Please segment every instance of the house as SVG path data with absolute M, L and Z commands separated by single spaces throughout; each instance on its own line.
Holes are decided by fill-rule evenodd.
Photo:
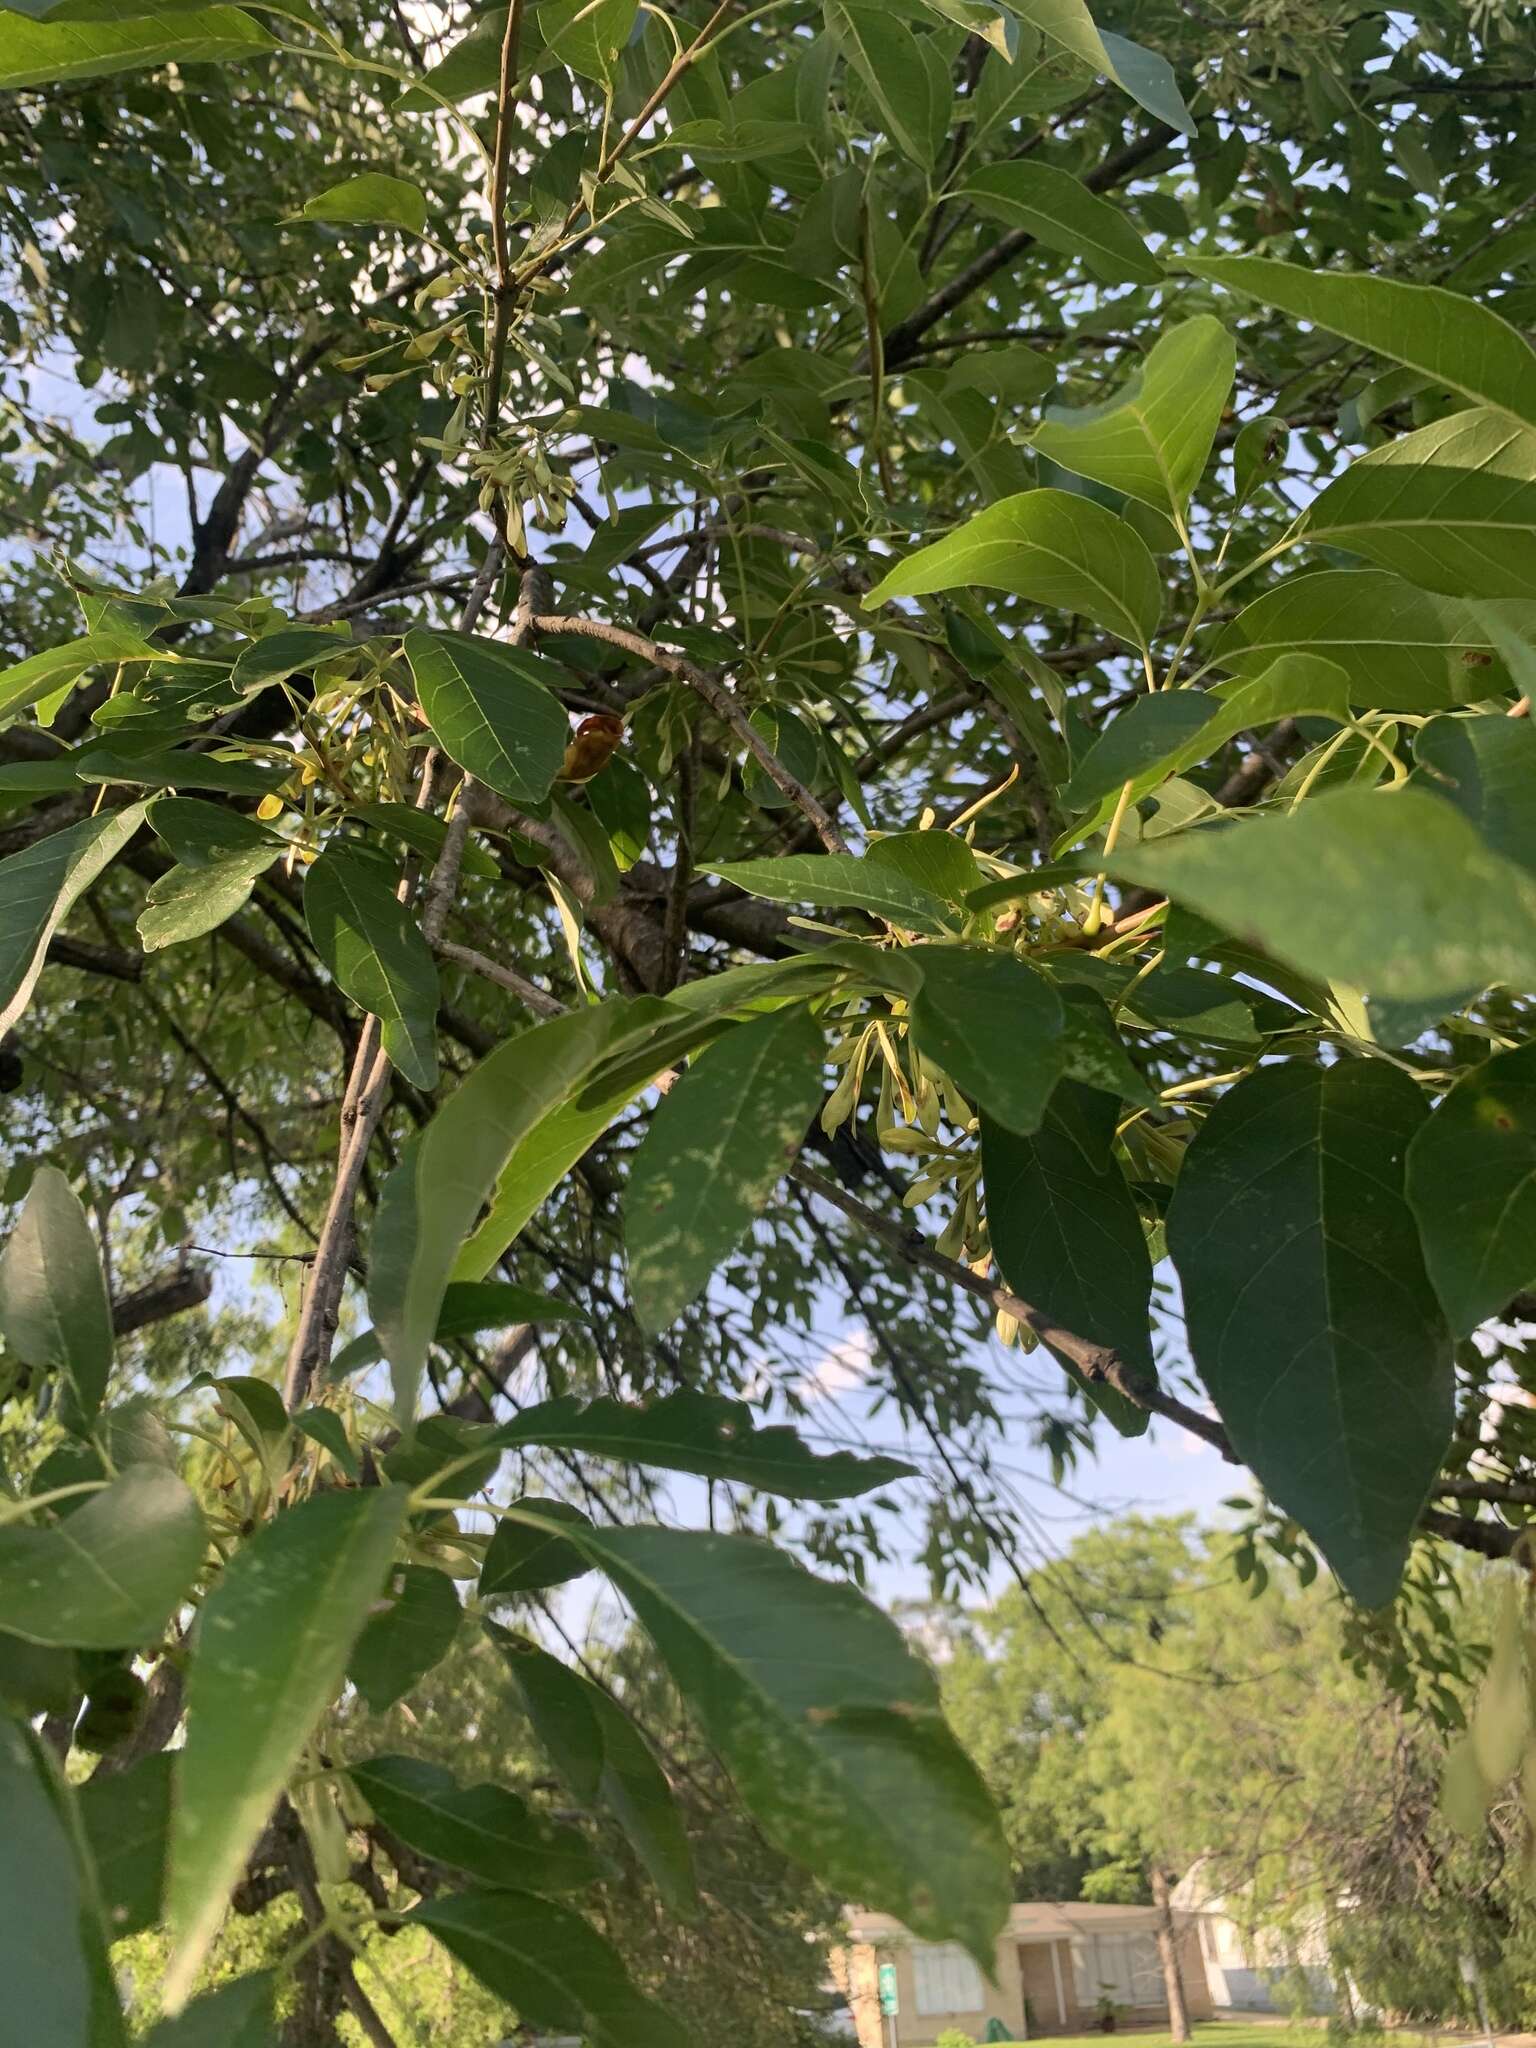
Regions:
M 1097 2026 L 1103 2000 L 1113 2001 L 1126 2025 L 1167 2026 L 1167 2004 L 1155 1935 L 1157 1912 L 1154 1907 L 1033 1902 L 1015 1905 L 996 1947 L 993 1985 L 959 1945 L 922 1942 L 890 1916 L 850 1909 L 846 1944 L 831 1955 L 833 1976 L 849 2005 L 860 2048 L 925 2048 L 947 2029 L 958 2029 L 981 2041 L 995 2021 L 1009 2040 L 1081 2033 Z M 1190 2018 L 1210 2018 L 1212 2010 L 1196 1925 L 1188 1915 L 1175 1913 L 1181 1973 Z M 892 2019 L 881 2017 L 878 1983 L 882 1964 L 895 1970 L 898 2010 Z
M 1212 1860 L 1201 1857 L 1173 1889 L 1173 1904 L 1196 1923 L 1209 1998 L 1215 2009 L 1231 2011 L 1330 2013 L 1336 1994 L 1324 1919 L 1319 1911 L 1303 1917 L 1300 1923 L 1285 1929 L 1249 1927 L 1239 1916 L 1240 1906 L 1217 1888 Z M 1354 1995 L 1347 1985 L 1342 1992 L 1346 2008 Z

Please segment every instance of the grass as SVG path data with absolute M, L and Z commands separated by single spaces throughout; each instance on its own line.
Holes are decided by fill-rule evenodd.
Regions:
M 1321 2024 L 1295 2026 L 1279 2019 L 1272 2021 L 1196 2021 L 1193 2026 L 1193 2048 L 1301 2048 L 1319 2048 Z M 1125 2027 L 1109 2037 L 1098 2031 L 1078 2036 L 1049 2036 L 1049 2048 L 1113 2048 L 1113 2044 L 1122 2041 L 1140 2048 L 1173 2048 L 1171 2034 Z

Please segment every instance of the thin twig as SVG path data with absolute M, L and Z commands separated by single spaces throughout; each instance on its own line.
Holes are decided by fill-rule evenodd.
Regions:
M 849 1218 L 869 1230 L 907 1263 L 937 1273 L 952 1284 L 1030 1328 L 1060 1356 L 1070 1361 L 1089 1383 L 1112 1386 L 1138 1408 L 1174 1422 L 1211 1445 L 1230 1461 L 1235 1459 L 1222 1425 L 1165 1391 L 1148 1374 L 1128 1364 L 1112 1348 L 1092 1342 L 1065 1328 L 1048 1314 L 931 1247 L 921 1235 L 888 1218 L 798 1161 L 790 1170 L 793 1178 Z
M 780 791 L 797 807 L 830 853 L 847 854 L 850 848 L 822 804 L 788 769 L 753 726 L 748 715 L 721 678 L 637 632 L 604 620 L 561 614 L 539 615 L 532 623 L 543 635 L 578 634 L 608 643 L 649 662 L 693 688 L 736 735 Z

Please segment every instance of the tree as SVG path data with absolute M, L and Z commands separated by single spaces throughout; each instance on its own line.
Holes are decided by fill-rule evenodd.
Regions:
M 348 1957 L 375 1925 L 425 1929 L 525 2020 L 630 2043 L 679 2034 L 577 1906 L 582 1851 L 498 1789 L 331 1753 L 358 1670 L 416 1684 L 458 1616 L 597 1572 L 624 1598 L 776 1855 L 985 1958 L 1008 1899 L 1003 1837 L 919 1659 L 851 1583 L 900 1526 L 906 1465 L 797 1436 L 806 1337 L 828 1292 L 868 1329 L 877 1383 L 932 1447 L 927 1557 L 949 1587 L 1018 1552 L 980 1333 L 1042 1350 L 1036 1427 L 1060 1459 L 1155 1418 L 1230 1451 L 1265 1491 L 1253 1544 L 1314 1545 L 1363 1608 L 1390 1604 L 1415 1545 L 1508 1554 L 1531 1482 L 1510 1325 L 1524 1305 L 1536 883 L 1527 807 L 1536 374 L 1521 263 L 1533 185 L 1527 45 L 1512 10 L 1431 0 L 1412 18 L 1339 1 L 1084 9 L 1080 0 L 586 4 L 187 7 L 34 0 L 0 11 L 8 356 L 0 503 L 17 560 L 0 685 L 0 1021 L 17 1154 L 0 1290 L 11 1494 L 0 1529 L 12 1885 L 55 1938 L 20 1937 L 12 1994 L 40 2039 L 120 2036 L 104 1938 L 123 1905 L 91 1811 L 119 1797 L 143 1810 L 139 1904 L 168 1925 L 167 2015 L 189 2000 L 231 1892 L 280 1856 L 307 1923 L 311 2028 L 389 2034 Z M 641 1734 L 537 1633 L 498 1647 L 565 1781 L 624 1820 L 669 1912 L 687 1908 L 665 1771 Z M 275 1276 L 281 1374 L 116 1336 L 197 1302 L 207 1256 Z M 710 1486 L 711 1528 L 656 1520 L 674 1472 Z M 270 1993 L 258 1976 L 221 1990 L 207 2027 L 232 2037 Z M 1154 1293 L 1165 1249 L 1178 1271 L 1195 1387 Z M 369 1896 L 347 1878 L 363 1843 L 391 1872 Z M 761 1540 L 784 1516 L 820 1576 Z M 427 1891 L 422 1855 L 474 1881 Z

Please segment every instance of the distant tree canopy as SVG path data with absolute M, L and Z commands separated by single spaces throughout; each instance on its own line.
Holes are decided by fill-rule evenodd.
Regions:
M 615 1589 L 764 1841 L 764 1854 L 985 1958 L 1010 1896 L 1004 1832 L 920 1658 L 857 1589 L 872 1558 L 920 1550 L 943 1591 L 1027 1568 L 1006 1429 L 1083 1468 L 1104 1432 L 1190 1431 L 1251 1472 L 1240 1557 L 1249 1580 L 1328 1565 L 1399 1688 L 1434 1700 L 1442 1546 L 1507 1557 L 1536 1493 L 1521 1333 L 1536 1272 L 1536 809 L 1536 404 L 1531 33 L 1510 4 L 1079 0 L 497 0 L 495 5 L 0 0 L 0 546 L 0 1070 L 8 1111 L 0 1550 L 8 1895 L 20 1900 L 8 1994 L 38 2040 L 121 2040 L 108 1943 L 130 1921 L 164 1928 L 163 2024 L 256 2041 L 275 2004 L 293 2038 L 392 2037 L 352 1955 L 402 1918 L 530 2025 L 638 2048 L 687 2032 L 599 1912 L 599 1814 L 623 1826 L 663 1915 L 687 1924 L 698 1882 L 662 1747 L 557 1641 L 536 1603 L 567 1581 Z M 561 1800 L 337 1746 L 355 1699 L 424 1685 L 462 1628 L 477 1628 L 548 1755 Z M 922 1470 L 808 1413 L 828 1321 L 867 1333 L 867 1389 L 921 1450 Z M 272 1968 L 204 1989 L 225 1902 L 276 1866 L 306 1931 Z M 1460 1778 L 1463 1821 L 1497 1790 L 1477 1751 Z M 668 1516 L 668 1475 L 686 1475 L 698 1514 Z M 135 1868 L 107 1852 L 134 1812 Z
M 1472 1957 L 1498 2023 L 1515 2024 L 1533 1996 L 1536 1939 L 1525 1853 L 1527 1824 L 1518 1783 L 1500 1782 L 1488 1823 L 1470 1842 L 1443 1808 L 1442 1781 L 1461 1738 L 1393 1689 L 1324 1579 L 1281 1568 L 1259 1594 L 1228 1571 L 1231 1538 L 1200 1534 L 1186 1522 L 1129 1517 L 1078 1538 L 1055 1563 L 957 1627 L 943 1670 L 946 1711 L 1000 1803 L 1020 1897 L 1145 1898 L 1147 1873 L 1159 1864 L 1236 1921 L 1281 2007 L 1325 1996 L 1287 1972 L 1288 1955 L 1327 1961 L 1359 1998 L 1396 2016 L 1479 2023 L 1461 1968 Z M 1498 1628 L 1499 1590 L 1484 1568 L 1461 1564 L 1455 1577 L 1419 1591 L 1439 1606 L 1439 1719 L 1457 1724 Z

